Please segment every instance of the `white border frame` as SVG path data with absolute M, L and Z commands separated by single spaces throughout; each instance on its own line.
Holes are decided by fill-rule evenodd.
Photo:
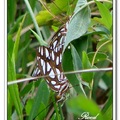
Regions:
M 7 28 L 7 24 L 6 26 L 7 20 L 7 0 L 0 0 L 0 9 L 1 13 L 0 18 L 1 16 L 0 23 L 0 33 L 1 37 L 0 44 L 0 79 L 1 77 L 0 82 L 0 111 L 0 120 L 7 120 L 7 73 L 6 75 L 7 67 L 7 32 L 6 34 Z M 119 112 L 118 108 L 120 107 L 120 89 L 117 92 L 116 86 L 118 88 L 120 88 L 120 77 L 120 73 L 118 73 L 120 66 L 120 53 L 118 54 L 117 55 L 117 51 L 120 51 L 120 32 L 119 34 L 120 28 L 117 26 L 120 26 L 120 12 L 119 14 L 120 8 L 120 0 L 113 0 L 113 25 L 114 23 L 113 30 L 113 56 L 114 54 L 113 61 L 114 61 L 113 66 L 114 64 L 113 71 L 113 119 L 116 120 L 120 120 L 120 116 L 118 112 Z M 117 13 L 118 10 L 118 15 Z M 118 30 L 118 35 L 117 33 Z M 115 76 L 118 75 L 119 75 L 119 76 Z M 117 65 L 116 63 L 117 61 Z M 117 83 L 116 81 L 117 79 Z
M 5 43 L 4 41 L 5 46 L 4 44 L 5 49 L 4 47 L 5 55 L 4 54 L 5 58 L 4 56 L 5 60 L 4 62 L 6 63 L 4 64 L 5 70 L 5 75 L 4 80 L 5 78 L 4 87 L 5 92 L 3 93 L 5 93 L 4 98 L 5 103 L 4 106 L 5 104 L 4 110 L 5 114 L 4 112 L 5 117 L 4 115 L 4 120 L 7 120 L 7 0 L 4 0 L 4 23 L 5 21 L 4 26 L 4 37 Z
M 116 59 L 116 62 L 115 60 L 116 64 L 115 62 L 116 66 L 116 73 L 115 74 L 117 75 L 115 80 L 117 80 L 116 85 L 117 89 L 116 94 L 116 109 L 115 113 L 117 117 L 115 118 L 118 120 L 120 120 L 120 113 L 119 115 L 120 111 L 119 112 L 120 108 L 120 85 L 119 87 L 120 83 L 120 73 L 118 73 L 120 70 L 120 52 L 119 54 L 120 50 L 120 32 L 119 34 L 120 30 L 120 12 L 119 14 L 120 8 L 120 0 L 116 0 L 116 7 L 117 7 L 115 12 L 114 15 L 115 13 L 117 20 L 116 18 L 116 22 L 115 26 L 116 24 L 115 28 L 116 26 L 116 31 L 114 31 L 115 36 L 116 34 L 116 40 L 117 38 L 116 43 L 116 48 L 117 46 L 116 51 L 116 57 L 115 55 Z
M 116 107 L 116 95 L 117 91 L 116 86 L 117 86 L 116 75 L 116 67 L 117 69 L 116 64 L 116 51 L 117 53 L 116 44 L 117 46 L 116 42 L 117 44 L 116 39 L 117 41 L 116 36 L 116 12 L 117 8 L 115 7 L 117 7 L 116 0 L 113 0 L 113 120 L 117 120 Z
M 5 1 L 4 0 L 0 0 L 0 13 L 1 11 L 0 18 L 0 36 L 1 40 L 0 41 L 0 110 L 1 108 L 0 113 L 0 120 L 4 120 L 5 118 L 5 100 L 4 102 L 5 98 L 5 88 L 4 90 L 5 84 L 5 66 L 4 68 L 5 65 L 5 61 L 4 63 L 5 59 L 5 53 L 4 49 L 5 45 L 5 34 L 4 33 L 5 29 L 5 25 L 4 27 L 5 23 L 5 17 L 6 15 L 4 11 L 5 11 Z

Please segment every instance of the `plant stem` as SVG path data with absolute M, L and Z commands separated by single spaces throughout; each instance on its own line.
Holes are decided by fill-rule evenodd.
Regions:
M 37 32 L 42 41 L 43 41 L 42 36 L 40 32 L 39 27 L 34 16 L 34 14 L 28 1 L 29 0 L 24 0 L 25 3 L 27 7 L 33 22 Z
M 95 53 L 93 57 L 92 63 L 92 67 L 93 67 L 96 56 L 99 51 L 102 47 L 112 41 L 110 40 L 108 41 L 107 41 L 100 46 Z M 91 90 L 90 88 L 89 98 L 91 99 L 92 95 L 92 91 L 94 82 L 93 78 L 90 85 Z

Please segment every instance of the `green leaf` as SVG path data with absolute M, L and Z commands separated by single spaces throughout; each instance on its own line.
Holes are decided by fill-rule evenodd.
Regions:
M 39 120 L 44 120 L 45 117 L 47 113 L 47 109 L 45 104 L 41 103 L 39 110 L 39 114 L 40 113 L 36 118 L 36 120 L 38 119 Z M 46 108 L 46 109 L 45 110 L 45 108 Z
M 8 25 L 15 23 L 14 22 L 15 17 L 16 11 L 17 4 L 16 6 L 17 1 L 15 0 L 10 0 L 8 1 L 7 2 L 7 11 L 8 15 L 7 13 L 8 17 L 7 15 Z
M 110 31 L 108 29 L 101 25 L 98 25 L 94 27 L 94 29 L 96 32 L 97 33 L 103 33 L 109 35 L 110 35 Z
M 77 13 L 81 7 L 85 5 L 86 3 L 87 5 L 87 1 L 85 0 L 78 0 L 75 8 L 74 13 Z
M 72 53 L 73 62 L 74 70 L 78 70 L 82 69 L 82 63 L 81 59 L 74 46 L 72 44 L 70 45 L 71 49 L 71 55 Z
M 112 113 L 113 115 L 113 106 L 112 103 L 104 114 L 103 116 L 107 118 L 107 120 L 111 120 L 113 118 Z
M 65 12 L 69 11 L 70 7 L 71 8 L 70 4 L 73 5 L 74 4 L 72 0 L 66 1 L 68 0 L 55 0 L 55 1 L 51 3 L 48 7 L 49 7 L 52 14 L 57 15 L 63 12 Z
M 11 100 L 9 90 L 7 90 L 7 108 L 8 106 L 7 113 L 7 119 L 10 120 L 11 120 L 12 108 L 12 106 L 13 102 Z
M 27 94 L 32 88 L 33 83 L 31 82 L 25 86 L 20 93 L 20 95 L 21 97 Z
M 74 46 L 71 44 L 71 52 L 73 61 L 72 59 L 73 63 L 74 72 L 76 70 L 82 70 L 82 62 L 80 57 Z M 86 95 L 82 85 L 81 77 L 80 74 L 76 74 L 76 76 L 79 82 L 80 81 L 79 85 L 80 83 L 80 87 L 84 94 Z M 88 86 L 87 83 L 86 86 Z M 85 84 L 84 83 L 84 85 L 85 85 Z
M 46 105 L 47 105 L 49 96 L 49 91 L 46 83 L 45 80 L 43 81 L 41 81 L 39 86 L 38 89 L 36 96 L 34 100 L 34 102 L 29 116 L 29 120 L 33 120 L 33 118 L 35 118 L 39 113 L 39 109 L 42 109 L 40 108 L 42 103 L 43 106 L 43 104 Z
M 73 5 L 76 3 L 74 1 L 74 4 L 72 0 L 66 1 L 68 0 L 54 0 L 54 2 L 47 4 L 47 8 L 49 8 L 49 12 L 48 10 L 41 10 L 36 16 L 37 24 L 38 22 L 39 26 L 45 25 L 49 23 L 55 18 L 56 18 L 56 16 L 60 14 L 60 16 L 63 12 L 63 14 L 69 12 L 71 8 L 73 9 Z M 58 19 L 57 17 L 58 21 L 60 21 L 59 18 Z M 70 6 L 71 3 L 72 7 Z
M 7 47 L 8 53 L 11 57 L 12 55 L 14 44 L 14 42 L 12 38 L 12 35 L 8 35 L 7 42 L 8 42 Z
M 22 106 L 20 100 L 18 88 L 17 84 L 15 84 L 13 85 L 8 86 L 9 96 L 10 94 L 10 99 L 12 100 L 13 104 L 14 105 L 20 120 L 24 119 L 21 117 L 23 117 L 22 114 Z M 8 81 L 11 81 L 16 79 L 15 67 L 13 61 L 12 61 L 10 56 L 9 55 L 8 53 Z
M 66 47 L 67 47 L 70 42 L 82 36 L 87 30 L 90 23 L 90 10 L 88 6 L 85 7 L 80 9 L 73 15 L 73 16 L 70 20 L 68 28 L 68 33 L 67 31 L 66 39 L 64 47 L 64 51 Z
M 101 21 L 106 27 L 110 30 L 112 26 L 112 16 L 110 12 L 107 7 L 103 4 L 97 1 L 96 2 L 96 3 L 98 7 L 102 18 Z
M 18 54 L 18 56 L 22 56 L 22 55 L 24 52 L 29 46 L 31 42 L 31 40 L 27 41 L 29 42 L 24 43 L 24 46 L 20 47 Z
M 92 68 L 92 66 L 89 60 L 88 56 L 85 51 L 83 51 L 82 58 L 82 63 L 83 69 L 88 69 Z M 88 72 L 90 73 L 83 73 L 81 74 L 82 80 L 83 80 L 90 83 L 92 81 L 93 77 L 93 72 Z
M 22 23 L 21 23 L 17 33 L 16 38 L 13 49 L 12 55 L 12 59 L 15 61 L 17 57 L 18 50 L 20 38 L 20 35 L 22 28 L 26 15 L 25 15 L 22 21 Z
M 102 77 L 103 80 L 108 87 L 108 88 L 112 86 L 113 84 L 113 77 L 112 73 L 111 75 L 112 71 L 108 71 L 110 72 L 105 73 Z
M 93 98 L 96 99 L 96 92 L 98 88 L 99 82 L 104 74 L 106 73 L 104 72 L 96 72 L 94 76 L 94 84 L 92 92 Z M 106 68 L 105 67 L 107 68 L 109 65 L 110 64 L 109 61 L 102 61 L 96 64 L 97 68 L 104 68 L 102 67 Z
M 44 42 L 42 38 L 41 40 L 41 38 L 36 32 L 31 29 L 30 29 L 33 34 L 34 34 L 40 45 L 41 46 L 48 46 L 48 45 L 45 41 Z
M 113 90 L 111 88 L 111 91 L 109 93 L 109 97 L 102 111 L 103 112 L 103 116 L 104 116 L 108 119 L 106 120 L 111 120 L 113 117 Z
M 15 31 L 16 33 L 19 27 L 19 25 L 22 20 L 24 16 L 25 15 L 23 15 L 19 17 L 15 22 L 13 26 L 11 26 L 11 30 L 10 28 L 8 35 L 11 35 L 15 33 Z
M 87 53 L 88 45 L 88 36 L 83 36 L 78 39 L 73 41 L 72 42 L 72 43 L 77 51 L 81 59 L 82 57 L 82 51 L 86 51 Z
M 22 29 L 23 24 L 25 19 L 25 15 L 24 17 L 21 24 L 20 25 L 20 26 L 17 33 L 15 42 L 14 45 L 11 37 L 11 36 L 10 32 L 9 35 L 8 42 L 9 42 L 8 49 L 8 81 L 16 80 L 16 73 L 15 64 L 15 60 L 17 57 L 18 49 L 20 38 L 20 33 Z M 22 109 L 22 105 L 20 100 L 18 88 L 17 84 L 13 85 L 8 86 L 8 90 L 12 101 L 14 106 L 15 106 L 15 110 L 17 113 L 20 120 L 24 119 L 23 118 Z
M 113 102 L 113 94 L 112 89 L 109 94 L 110 94 L 108 99 L 102 111 L 103 113 L 107 112 L 107 111 L 112 104 Z
M 98 44 L 97 44 L 97 50 L 100 46 L 102 46 L 99 51 L 102 51 L 102 52 L 109 52 L 112 55 L 112 40 L 109 40 L 109 41 L 105 39 L 98 42 Z M 107 44 L 104 45 L 103 44 L 107 42 Z M 102 45 L 103 45 L 103 46 Z
M 95 58 L 94 63 L 95 63 L 106 60 L 107 59 L 107 55 L 101 52 L 98 52 Z M 88 53 L 88 57 L 91 64 L 93 59 L 93 58 L 95 54 L 95 52 L 92 52 Z
M 68 71 L 74 71 L 73 60 L 72 62 L 73 59 L 71 54 L 71 50 L 70 49 L 66 49 L 62 57 L 62 62 L 63 70 L 67 72 Z M 82 92 L 80 87 L 78 87 L 79 83 L 79 81 L 75 74 L 68 74 L 70 75 L 66 75 L 68 79 L 76 91 L 77 93 L 81 93 Z
M 81 95 L 78 96 L 67 101 L 67 108 L 69 112 L 74 114 L 80 117 L 81 117 L 81 115 L 85 112 L 89 113 L 89 116 L 97 116 L 97 120 L 106 120 L 104 119 L 103 118 L 103 117 L 100 111 L 100 109 L 96 104 L 96 103 L 91 100 L 86 98 L 85 96 Z
M 25 110 L 26 110 L 26 114 L 29 115 L 30 113 L 30 111 L 32 107 L 34 100 L 33 99 L 29 99 L 26 103 Z
M 45 110 L 46 106 L 46 105 L 42 104 L 44 103 L 41 103 L 38 111 L 39 115 L 34 119 L 37 120 L 43 120 L 45 117 L 47 110 L 46 108 Z M 29 99 L 27 102 L 25 107 L 27 115 L 29 115 L 31 111 L 34 101 L 34 99 Z
M 48 11 L 44 10 L 45 11 L 41 11 L 37 14 L 36 19 L 37 22 L 39 26 L 41 26 L 47 24 L 51 19 L 52 21 L 52 16 Z M 42 16 L 42 17 L 41 18 L 41 16 Z

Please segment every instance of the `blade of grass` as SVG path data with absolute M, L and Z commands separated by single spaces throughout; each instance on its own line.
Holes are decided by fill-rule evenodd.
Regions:
M 33 12 L 29 3 L 28 0 L 24 0 L 25 3 L 27 7 L 33 22 L 37 32 L 39 36 L 41 41 L 43 42 L 41 43 L 45 43 L 45 47 L 47 45 L 42 38 L 42 36 L 39 29 L 38 25 L 34 16 Z
M 22 23 L 21 23 L 17 33 L 16 38 L 14 45 L 12 54 L 12 58 L 14 61 L 14 63 L 17 57 L 18 50 L 20 38 L 20 35 L 22 28 L 26 15 L 23 17 Z
M 8 90 L 11 101 L 12 100 L 14 107 L 15 105 L 15 110 L 16 110 L 20 120 L 24 119 L 22 117 L 22 107 L 19 96 L 18 88 L 17 84 L 15 84 L 10 86 L 9 85 Z M 9 55 L 8 56 L 8 80 L 15 80 L 16 78 L 15 66 L 13 65 L 15 64 Z M 8 106 L 8 109 L 11 109 L 9 107 L 11 106 Z

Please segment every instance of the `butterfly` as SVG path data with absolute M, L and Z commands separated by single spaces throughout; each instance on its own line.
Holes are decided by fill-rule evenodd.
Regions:
M 67 91 L 69 87 L 69 83 L 67 78 L 66 77 L 63 73 L 61 62 L 62 60 L 62 53 L 66 37 L 67 30 L 68 26 L 68 22 L 60 28 L 53 36 L 50 42 L 48 47 L 42 46 L 40 46 L 37 50 L 37 65 L 35 70 L 34 71 L 32 76 L 44 76 L 48 75 L 45 79 L 48 85 L 51 89 L 57 93 L 57 95 L 56 97 L 58 102 L 62 100 L 63 100 L 65 92 Z

